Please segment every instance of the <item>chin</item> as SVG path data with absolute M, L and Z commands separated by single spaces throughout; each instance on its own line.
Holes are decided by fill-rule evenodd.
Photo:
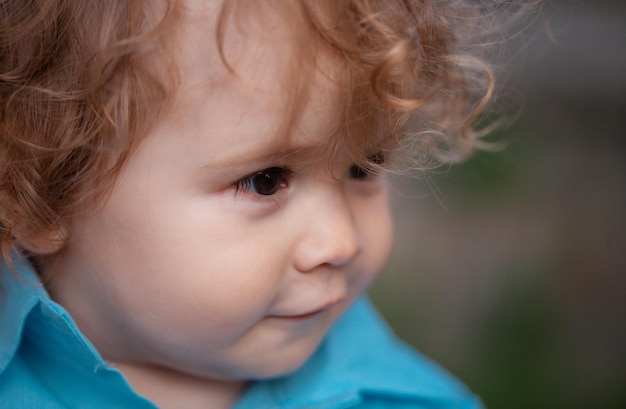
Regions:
M 248 379 L 266 379 L 277 378 L 288 375 L 300 369 L 313 353 L 314 349 L 309 352 L 296 357 L 289 356 L 287 357 L 281 354 L 271 361 L 261 363 L 250 371 Z
M 258 356 L 245 362 L 238 368 L 234 368 L 233 372 L 234 378 L 241 380 L 262 380 L 283 377 L 299 370 L 314 353 L 319 343 L 313 345 L 299 346 L 296 348 L 285 348 L 284 350 L 270 354 L 265 354 L 264 359 L 259 359 Z

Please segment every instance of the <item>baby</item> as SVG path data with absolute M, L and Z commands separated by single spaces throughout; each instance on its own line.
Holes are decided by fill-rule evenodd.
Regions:
M 4 264 L 0 282 L 0 408 L 481 408 L 480 400 L 431 362 L 395 339 L 363 295 L 384 266 L 393 244 L 387 173 L 440 156 L 445 143 L 448 155 L 465 156 L 478 138 L 471 125 L 489 101 L 493 82 L 489 69 L 460 51 L 459 41 L 483 22 L 477 17 L 490 11 L 472 1 L 444 2 L 427 0 L 225 1 L 51 1 L 13 0 L 0 3 L 0 224 Z

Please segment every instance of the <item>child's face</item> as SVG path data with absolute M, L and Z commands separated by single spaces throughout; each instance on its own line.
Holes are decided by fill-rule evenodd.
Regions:
M 183 38 L 181 56 L 183 83 L 171 116 L 159 123 L 139 147 L 120 174 L 111 196 L 98 210 L 74 216 L 68 223 L 70 239 L 63 250 L 43 264 L 52 274 L 51 294 L 73 314 L 82 330 L 108 360 L 143 365 L 157 365 L 210 378 L 247 379 L 279 375 L 297 368 L 313 351 L 335 319 L 365 290 L 384 266 L 393 240 L 385 178 L 350 171 L 353 163 L 340 152 L 328 173 L 328 163 L 317 160 L 337 121 L 337 86 L 318 72 L 314 79 L 311 97 L 297 126 L 286 141 L 278 134 L 285 121 L 285 83 L 288 79 L 287 52 L 248 35 L 246 42 L 231 38 L 226 45 L 241 79 L 233 78 L 220 64 L 208 34 L 213 32 L 199 22 L 190 24 Z

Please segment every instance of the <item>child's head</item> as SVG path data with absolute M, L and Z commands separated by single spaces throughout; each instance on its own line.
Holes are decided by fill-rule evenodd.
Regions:
M 445 129 L 471 142 L 470 122 L 482 107 L 484 91 L 476 100 L 471 84 L 482 83 L 471 75 L 471 63 L 457 48 L 461 20 L 474 9 L 459 2 L 418 1 L 252 1 L 124 2 L 17 2 L 2 8 L 0 40 L 0 175 L 0 217 L 3 251 L 19 246 L 35 260 L 53 298 L 67 308 L 107 360 L 143 365 L 155 365 L 205 377 L 240 379 L 273 376 L 293 370 L 313 351 L 334 319 L 369 285 L 385 264 L 392 243 L 386 180 L 378 171 L 401 150 L 415 146 L 431 155 L 439 144 L 404 130 L 409 116 L 436 133 Z

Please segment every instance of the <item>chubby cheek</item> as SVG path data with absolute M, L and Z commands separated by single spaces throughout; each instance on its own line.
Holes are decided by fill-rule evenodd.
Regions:
M 220 348 L 234 342 L 264 316 L 276 297 L 285 268 L 283 260 L 289 259 L 274 252 L 263 251 L 267 247 L 281 249 L 280 243 L 269 243 L 249 231 L 241 231 L 237 223 L 222 214 L 221 218 L 195 217 L 193 209 L 187 209 L 186 217 L 166 217 L 169 209 L 159 209 L 155 207 L 149 220 L 125 224 L 123 236 L 135 238 L 118 247 L 114 258 L 125 261 L 119 265 L 124 271 L 109 267 L 104 270 L 111 275 L 101 277 L 112 287 L 113 295 L 106 299 L 117 300 L 114 304 L 120 306 L 119 314 L 126 320 L 135 320 L 128 327 L 147 343 L 159 342 L 180 345 Z
M 174 270 L 163 270 L 163 266 L 169 263 L 156 261 L 155 269 L 162 269 L 150 284 L 156 297 L 147 295 L 146 299 L 139 301 L 140 305 L 153 304 L 153 312 L 151 324 L 157 331 L 167 328 L 177 329 L 170 337 L 180 337 L 181 342 L 188 343 L 194 338 L 206 346 L 208 342 L 214 347 L 225 347 L 239 338 L 264 316 L 274 300 L 279 283 L 272 266 L 278 271 L 280 267 L 258 255 L 255 262 L 250 261 L 256 256 L 252 253 L 245 257 L 232 251 L 227 240 L 221 246 L 214 246 L 211 251 L 197 249 L 196 258 L 191 255 Z M 243 248 L 239 242 L 239 249 Z
M 362 253 L 357 262 L 358 267 L 355 274 L 351 276 L 350 287 L 356 287 L 353 291 L 363 293 L 382 272 L 388 261 L 393 247 L 394 237 L 394 233 L 393 222 L 390 210 L 388 195 L 386 189 L 378 198 L 356 209 L 356 220 L 362 241 Z

